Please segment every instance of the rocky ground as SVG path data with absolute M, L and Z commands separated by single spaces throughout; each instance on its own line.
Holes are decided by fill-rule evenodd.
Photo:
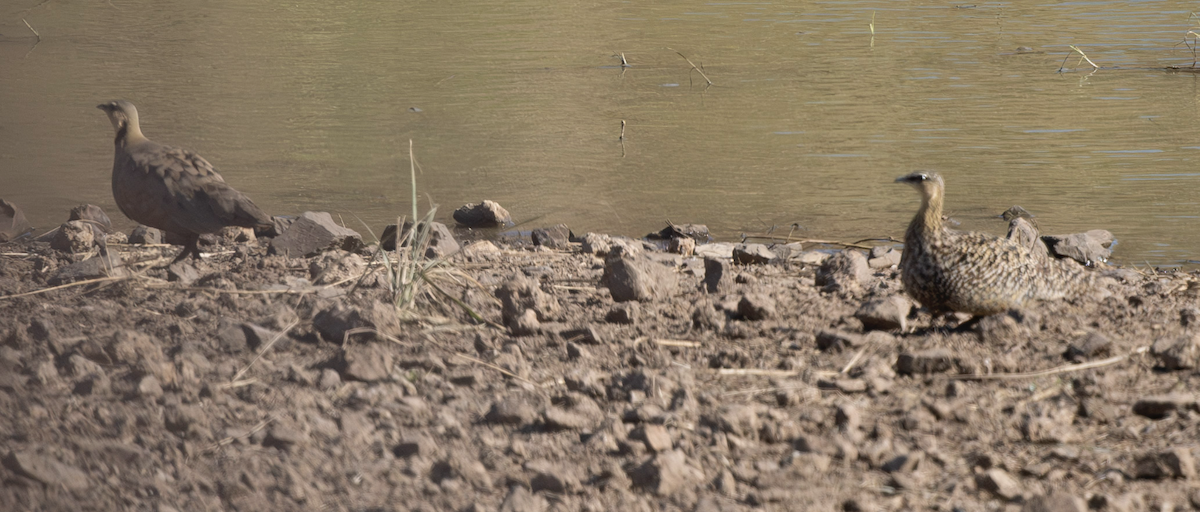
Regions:
M 86 222 L 41 239 L 0 244 L 0 503 L 10 510 L 846 510 L 934 510 L 1123 511 L 1200 509 L 1195 459 L 1200 422 L 1196 275 L 1106 268 L 1102 289 L 1086 298 L 997 315 L 960 328 L 961 317 L 932 318 L 905 299 L 891 250 L 812 251 L 817 247 L 699 244 L 685 238 L 653 244 L 592 234 L 570 243 L 555 229 L 537 233 L 538 247 L 526 241 L 476 241 L 454 252 L 441 230 L 429 252 L 448 256 L 443 266 L 427 271 L 434 284 L 420 287 L 413 306 L 396 310 L 394 289 L 376 250 L 315 215 L 279 227 L 272 241 L 227 232 L 200 262 L 161 268 L 176 251 L 142 229 L 133 245 L 111 236 L 102 257 Z

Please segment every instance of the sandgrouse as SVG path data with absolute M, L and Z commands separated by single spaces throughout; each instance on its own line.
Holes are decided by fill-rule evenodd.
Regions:
M 943 224 L 944 180 L 936 173 L 917 172 L 897 178 L 897 182 L 911 184 L 921 193 L 922 203 L 906 232 L 900 266 L 902 283 L 909 294 L 935 315 L 951 311 L 983 316 L 1021 307 L 1034 300 L 1051 300 L 1075 296 L 1092 286 L 1095 280 L 1094 275 L 1073 262 L 1046 258 L 1038 258 L 1025 247 L 1011 240 L 983 233 L 951 230 Z
M 229 186 L 208 161 L 191 151 L 165 146 L 147 139 L 140 130 L 137 109 L 129 101 L 117 100 L 97 106 L 106 113 L 116 132 L 114 161 L 112 173 L 112 189 L 115 201 L 120 210 L 132 220 L 186 238 L 185 247 L 173 261 L 179 261 L 190 255 L 199 259 L 198 240 L 201 234 L 214 233 L 227 226 L 266 228 L 272 226 L 272 220 L 245 195 Z

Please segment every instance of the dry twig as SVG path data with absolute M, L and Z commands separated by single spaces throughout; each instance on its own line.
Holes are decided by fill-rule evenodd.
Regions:
M 957 380 L 1005 380 L 1040 377 L 1091 369 L 1114 365 L 1136 355 L 1144 354 L 1150 347 L 1144 346 L 1136 349 L 1127 354 L 1096 361 L 1061 366 L 1049 369 L 1032 372 L 973 375 L 954 375 L 950 378 Z

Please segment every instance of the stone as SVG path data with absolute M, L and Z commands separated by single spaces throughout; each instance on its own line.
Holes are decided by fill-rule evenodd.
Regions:
M 532 423 L 538 418 L 538 414 L 533 404 L 530 404 L 527 398 L 519 396 L 509 396 L 493 403 L 485 417 L 488 422 L 512 425 L 527 425 Z
M 460 207 L 453 212 L 452 216 L 457 223 L 466 227 L 477 228 L 507 226 L 514 224 L 508 211 L 492 200 L 485 200 L 479 203 L 470 203 Z
M 163 396 L 163 390 L 159 381 L 154 375 L 147 375 L 142 378 L 138 384 L 137 389 L 138 395 L 147 398 L 157 398 Z
M 131 232 L 128 238 L 130 244 L 158 245 L 164 243 L 164 235 L 161 230 L 143 225 L 139 225 Z
M 902 257 L 902 252 L 892 247 L 878 246 L 872 248 L 868 260 L 868 266 L 872 269 L 881 269 L 894 267 L 899 265 Z
M 1022 496 L 1023 490 L 1022 486 L 1004 470 L 998 468 L 994 468 L 975 475 L 976 484 L 980 489 L 988 491 L 1005 500 L 1011 501 Z
M 338 364 L 342 380 L 350 380 L 366 382 L 376 382 L 390 380 L 394 357 L 391 351 L 385 345 L 370 343 L 372 344 L 354 344 L 348 345 L 342 349 L 339 358 Z
M 613 305 L 606 314 L 605 319 L 608 323 L 625 324 L 634 324 L 639 320 L 641 309 L 638 302 L 625 302 Z
M 671 238 L 668 244 L 668 251 L 672 253 L 679 254 L 685 256 L 690 256 L 694 254 L 697 243 L 695 239 L 684 237 L 686 238 Z
M 326 341 L 340 344 L 350 339 L 383 339 L 376 334 L 395 335 L 400 331 L 400 322 L 394 307 L 375 300 L 369 307 L 356 306 L 341 302 L 320 311 L 313 318 L 313 326 Z
M 898 329 L 902 331 L 907 330 L 907 319 L 913 303 L 901 295 L 894 295 L 886 298 L 870 300 L 862 304 L 854 314 L 863 324 L 865 329 L 891 330 Z
M 635 301 L 648 301 L 670 297 L 675 293 L 678 285 L 678 278 L 671 269 L 659 262 L 642 254 L 629 255 L 625 250 L 614 250 L 606 257 L 604 270 L 600 283 L 609 290 L 613 300 L 617 302 Z
M 360 250 L 364 245 L 359 233 L 336 223 L 328 212 L 310 212 L 304 213 L 293 221 L 283 233 L 272 239 L 269 248 L 269 254 L 296 257 L 304 257 L 313 256 L 324 250 L 334 248 L 354 252 Z
M 521 485 L 513 485 L 509 493 L 501 504 L 498 512 L 544 512 L 549 509 L 550 504 L 544 497 L 539 494 L 535 494 Z
M 798 256 L 797 261 L 805 265 L 809 265 L 820 266 L 833 255 L 827 252 L 816 250 L 812 250 L 810 251 L 805 251 Z
M 840 331 L 821 330 L 816 334 L 816 344 L 819 349 L 825 351 L 842 352 L 840 351 L 861 347 L 866 343 L 866 339 L 862 336 L 855 333 Z
M 1156 340 L 1151 347 L 1151 351 L 1163 369 L 1174 371 L 1195 368 L 1200 362 L 1200 334 L 1187 334 L 1180 336 L 1165 336 Z
M 722 242 L 718 243 L 711 243 L 698 245 L 695 250 L 695 256 L 705 258 L 713 258 L 727 260 L 731 260 L 733 256 L 733 251 L 735 244 Z
M 227 226 L 219 230 L 216 235 L 218 239 L 228 243 L 234 244 L 255 242 L 257 238 L 253 229 L 239 226 Z
M 0 243 L 11 241 L 32 231 L 32 227 L 19 207 L 14 204 L 4 199 L 0 199 Z
M 114 232 L 110 218 L 107 215 L 100 207 L 89 204 L 84 204 L 75 207 L 70 211 L 69 218 L 70 221 L 80 221 L 85 223 L 91 228 L 96 239 L 102 239 L 106 234 Z
M 515 332 L 519 331 L 525 334 L 531 334 L 537 331 L 536 323 L 552 321 L 557 319 L 561 309 L 556 298 L 542 291 L 537 282 L 518 274 L 497 288 L 494 293 L 501 302 L 502 322 Z M 532 314 L 532 319 L 526 316 Z
M 1109 231 L 1097 229 L 1081 233 L 1066 235 L 1047 235 L 1041 237 L 1052 253 L 1060 258 L 1071 258 L 1082 264 L 1089 265 L 1095 262 L 1106 262 L 1111 254 L 1111 247 L 1116 238 Z
M 87 490 L 90 486 L 87 474 L 75 467 L 63 463 L 47 455 L 26 451 L 11 451 L 3 461 L 3 466 L 17 473 L 42 483 L 51 488 L 78 491 Z
M 302 431 L 287 425 L 273 424 L 267 432 L 262 442 L 262 446 L 268 448 L 273 447 L 286 452 L 293 453 L 308 443 L 309 437 Z
M 542 414 L 543 421 L 547 428 L 554 430 L 584 430 L 592 428 L 595 423 L 594 419 L 574 411 L 570 411 L 557 407 L 548 407 Z
M 424 252 L 424 257 L 430 259 L 446 258 L 462 250 L 460 244 L 456 241 L 448 227 L 438 222 L 432 222 L 427 229 L 425 223 L 417 223 L 417 232 L 414 236 L 426 238 L 426 248 Z M 381 236 L 380 247 L 385 250 L 392 251 L 396 250 L 397 239 L 395 225 L 387 225 Z M 409 237 L 409 233 L 413 228 L 414 223 L 410 220 L 406 220 L 400 232 L 401 247 L 409 247 L 413 240 Z
M 923 461 L 925 456 L 923 452 L 918 451 L 911 453 L 898 455 L 885 463 L 879 468 L 887 473 L 902 472 L 910 472 L 918 470 Z
M 535 492 L 542 491 L 558 494 L 576 493 L 582 491 L 582 484 L 573 466 L 565 466 L 542 459 L 530 461 L 524 465 L 526 469 L 535 473 L 530 482 L 531 490 Z
M 128 276 L 129 272 L 116 251 L 103 251 L 107 254 L 99 254 L 88 259 L 58 268 L 47 281 L 49 285 L 54 286 L 79 281 L 109 277 L 121 277 Z
M 705 272 L 705 276 L 702 282 L 702 289 L 709 293 L 716 293 L 728 290 L 733 284 L 733 272 L 732 263 L 727 259 L 722 258 L 704 257 Z
M 1191 479 L 1196 476 L 1196 468 L 1194 459 L 1189 450 L 1181 447 L 1144 454 L 1136 458 L 1134 464 L 1135 468 L 1134 473 L 1138 478 L 1151 479 L 1163 479 L 1170 478 Z
M 366 262 L 358 254 L 337 250 L 323 252 L 309 261 L 308 270 L 312 283 L 320 285 L 326 285 L 354 278 L 363 277 Z
M 1157 395 L 1144 397 L 1137 400 L 1132 407 L 1132 411 L 1136 414 L 1153 419 L 1160 419 L 1164 418 L 1174 411 L 1190 407 L 1195 408 L 1197 404 L 1197 399 L 1195 395 L 1181 394 L 1169 394 L 1167 395 Z
M 1080 498 L 1064 492 L 1054 492 L 1050 494 L 1036 496 L 1028 500 L 1022 505 L 1021 512 L 1087 512 L 1088 508 L 1086 503 Z
M 957 366 L 957 360 L 949 350 L 940 348 L 910 352 L 902 352 L 897 359 L 897 372 L 903 375 L 928 374 L 945 372 Z
M 189 286 L 201 277 L 198 271 L 189 263 L 185 260 L 181 260 L 170 264 L 167 269 L 168 281 L 177 282 L 184 286 Z
M 703 224 L 671 224 L 658 232 L 647 234 L 645 238 L 653 240 L 670 240 L 686 238 L 691 239 L 698 243 L 702 243 L 707 242 L 710 237 L 709 229 Z
M 466 258 L 473 260 L 487 260 L 495 257 L 502 253 L 501 249 L 490 241 L 484 240 L 479 240 L 465 245 L 461 252 Z
M 721 406 L 715 413 L 707 414 L 701 418 L 702 422 L 711 425 L 717 430 L 743 438 L 757 440 L 762 427 L 762 423 L 758 413 L 766 407 L 756 404 L 729 404 Z
M 555 249 L 567 248 L 570 239 L 574 237 L 566 224 L 558 224 L 548 228 L 535 229 L 531 231 L 531 238 L 534 245 Z
M 764 320 L 773 318 L 777 315 L 776 308 L 776 301 L 768 295 L 759 293 L 752 293 L 742 296 L 738 303 L 737 310 L 740 315 L 747 320 L 756 321 Z
M 1087 334 L 1071 343 L 1063 356 L 1075 362 L 1081 362 L 1092 358 L 1108 356 L 1111 352 L 1112 342 L 1107 337 L 1100 333 L 1095 331 L 1090 331 Z
M 634 485 L 641 487 L 659 496 L 669 496 L 690 486 L 696 485 L 705 480 L 703 470 L 690 463 L 685 454 L 679 450 L 674 450 L 657 454 L 650 460 L 628 473 Z
M 846 249 L 837 253 L 822 263 L 815 275 L 815 284 L 828 292 L 838 292 L 842 291 L 851 292 L 859 290 L 872 279 L 872 273 L 865 257 L 861 252 L 850 249 Z
M 673 445 L 672 439 L 665 426 L 656 424 L 647 424 L 631 433 L 631 437 L 644 441 L 648 449 L 654 452 L 664 452 L 672 449 Z
M 73 254 L 87 252 L 95 243 L 96 237 L 90 225 L 84 221 L 74 220 L 60 225 L 50 242 L 51 248 L 56 250 Z
M 766 244 L 738 244 L 734 246 L 732 253 L 732 258 L 735 263 L 745 265 L 760 265 L 770 263 L 779 257 Z
M 393 454 L 400 458 L 421 457 L 429 457 L 433 456 L 437 448 L 437 443 L 433 440 L 427 437 L 421 436 L 413 436 L 404 439 L 393 448 Z

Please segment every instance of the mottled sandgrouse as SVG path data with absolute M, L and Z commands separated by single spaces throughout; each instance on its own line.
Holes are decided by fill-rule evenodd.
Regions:
M 191 151 L 161 145 L 146 138 L 140 130 L 137 109 L 129 101 L 117 100 L 97 106 L 106 113 L 116 132 L 114 161 L 112 175 L 112 190 L 116 204 L 127 217 L 142 224 L 184 237 L 187 241 L 183 250 L 173 261 L 179 261 L 190 255 L 199 258 L 197 243 L 201 234 L 214 233 L 229 225 L 251 228 L 268 228 L 273 221 L 245 195 L 229 186 L 208 161 Z
M 982 316 L 1019 308 L 1034 300 L 1051 300 L 1075 296 L 1093 285 L 1095 276 L 1073 262 L 1036 257 L 1026 248 L 1013 241 L 984 233 L 957 231 L 945 227 L 943 218 L 944 180 L 936 173 L 917 172 L 898 178 L 897 182 L 911 184 L 921 193 L 922 204 L 906 231 L 900 268 L 903 285 L 909 294 L 935 315 L 950 311 Z

